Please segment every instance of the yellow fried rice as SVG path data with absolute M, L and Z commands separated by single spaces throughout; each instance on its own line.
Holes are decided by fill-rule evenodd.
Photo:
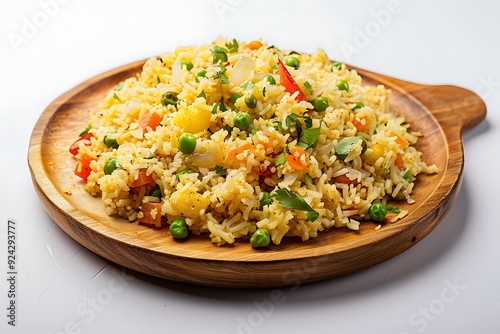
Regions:
M 161 215 L 165 227 L 176 219 L 185 219 L 191 234 L 206 234 L 215 245 L 233 244 L 237 238 L 249 238 L 256 229 L 262 228 L 269 232 L 273 244 L 279 245 L 284 237 L 298 237 L 303 241 L 317 237 L 319 232 L 334 227 L 358 230 L 363 221 L 370 220 L 369 209 L 376 202 L 397 199 L 411 204 L 414 182 L 420 173 L 437 173 L 437 166 L 429 166 L 421 160 L 421 153 L 413 147 L 422 133 L 411 131 L 404 118 L 391 112 L 389 101 L 390 91 L 381 85 L 375 87 L 363 84 L 361 76 L 344 64 L 332 62 L 321 48 L 311 54 L 300 54 L 258 41 L 250 43 L 219 38 L 209 45 L 182 47 L 146 61 L 140 73 L 125 80 L 112 89 L 96 111 L 91 112 L 89 120 L 93 137 L 89 146 L 81 144 L 76 159 L 85 154 L 92 158 L 90 174 L 83 187 L 93 196 L 100 196 L 109 215 L 118 215 L 132 222 L 140 222 L 145 213 L 140 210 L 146 202 L 161 203 L 161 212 L 149 212 L 149 216 Z M 184 133 L 191 133 L 197 138 L 194 153 L 183 153 L 179 148 L 179 140 Z M 306 202 L 309 209 L 291 207 L 282 199 L 284 191 Z M 290 91 L 278 65 L 279 58 L 301 91 Z M 362 139 L 352 144 L 343 156 L 336 151 L 340 140 L 355 136 Z M 234 121 L 241 112 L 251 116 L 247 129 Z M 104 167 L 111 157 L 116 157 L 117 168 L 107 174 Z M 133 187 L 141 172 L 145 173 L 152 182 Z M 154 112 L 160 123 L 151 127 L 145 120 Z M 318 96 L 328 103 L 325 111 L 313 103 Z M 110 147 L 104 143 L 106 135 L 116 140 L 117 145 Z M 151 190 L 159 188 L 161 198 L 151 196 Z M 298 60 L 299 66 L 286 60 L 292 57 Z M 255 97 L 256 104 L 247 103 L 250 95 Z M 165 103 L 165 96 L 174 98 L 174 103 Z M 272 200 L 262 204 L 263 195 Z

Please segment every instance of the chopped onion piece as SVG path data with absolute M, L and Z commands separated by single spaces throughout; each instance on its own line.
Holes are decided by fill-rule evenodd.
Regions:
M 213 152 L 211 151 L 207 151 L 203 153 L 194 153 L 189 155 L 186 159 L 186 163 L 190 163 L 198 167 L 205 168 L 214 168 L 217 164 L 217 160 Z
M 175 61 L 172 66 L 172 83 L 174 84 L 179 84 L 182 78 L 182 71 L 180 62 L 179 58 L 181 57 L 178 57 Z
M 229 76 L 229 81 L 236 85 L 240 85 L 249 79 L 256 65 L 255 61 L 251 58 L 247 57 L 242 57 L 235 65 L 231 72 Z

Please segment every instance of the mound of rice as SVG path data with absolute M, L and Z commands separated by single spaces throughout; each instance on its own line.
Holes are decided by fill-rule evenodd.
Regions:
M 141 73 L 122 82 L 112 89 L 97 110 L 90 115 L 91 135 L 90 145 L 80 144 L 76 160 L 85 155 L 91 157 L 90 172 L 83 188 L 92 195 L 101 197 L 109 215 L 119 215 L 133 222 L 149 223 L 144 217 L 157 222 L 155 227 L 165 227 L 176 219 L 185 219 L 192 234 L 208 234 L 212 242 L 219 246 L 250 235 L 258 228 L 268 229 L 273 243 L 279 245 L 283 237 L 294 236 L 306 240 L 331 227 L 344 227 L 357 230 L 364 220 L 370 220 L 369 208 L 376 201 L 386 202 L 390 199 L 406 200 L 410 204 L 415 179 L 419 173 L 436 173 L 438 167 L 425 165 L 414 145 L 421 133 L 410 132 L 405 119 L 392 113 L 388 102 L 390 91 L 382 86 L 372 87 L 363 84 L 361 76 L 343 64 L 333 63 L 321 49 L 310 55 L 281 50 L 260 41 L 249 43 L 219 38 L 210 45 L 184 47 L 146 61 Z M 284 66 L 301 91 L 290 89 L 278 65 L 278 58 L 285 63 L 288 57 L 296 57 L 300 63 L 298 67 Z M 182 153 L 177 146 L 182 133 L 193 133 L 197 140 L 195 151 L 189 154 Z M 346 156 L 339 157 L 336 147 L 343 138 L 355 136 L 364 138 L 352 144 Z M 251 120 L 247 130 L 235 127 L 234 118 L 241 112 L 249 113 Z M 316 111 L 311 101 L 320 96 L 326 98 L 329 106 L 323 111 Z M 104 167 L 111 157 L 116 157 L 117 168 L 106 175 Z M 145 203 L 160 203 L 154 211 L 144 213 Z M 103 142 L 106 136 L 115 138 L 117 145 L 109 147 Z M 256 105 L 247 106 L 246 100 L 249 95 L 256 97 Z M 172 104 L 162 102 L 166 95 L 179 100 Z M 151 191 L 160 188 L 161 198 L 150 195 Z M 348 89 L 338 85 L 341 79 L 347 83 Z M 261 204 L 263 196 L 272 200 Z M 159 119 L 156 125 L 151 119 Z

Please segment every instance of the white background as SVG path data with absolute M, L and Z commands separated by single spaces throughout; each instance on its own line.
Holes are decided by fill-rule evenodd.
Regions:
M 366 333 L 500 333 L 500 232 L 498 192 L 500 81 L 500 3 L 496 1 L 367 0 L 363 1 L 252 1 L 230 0 L 189 1 L 10 1 L 0 0 L 0 7 L 0 224 L 0 333 L 326 333 L 333 334 Z M 486 121 L 464 134 L 465 168 L 463 186 L 453 208 L 439 226 L 421 242 L 397 257 L 362 272 L 333 280 L 276 291 L 268 290 L 237 290 L 194 286 L 162 280 L 122 269 L 86 250 L 63 233 L 45 212 L 34 191 L 27 164 L 27 151 L 32 128 L 45 107 L 61 94 L 85 80 L 109 69 L 168 51 L 180 46 L 209 43 L 219 35 L 249 41 L 260 38 L 283 49 L 311 52 L 320 46 L 331 58 L 384 74 L 420 83 L 453 84 L 473 90 L 483 98 L 489 108 Z M 8 326 L 7 237 L 7 222 L 10 217 L 17 223 L 17 248 L 16 327 Z

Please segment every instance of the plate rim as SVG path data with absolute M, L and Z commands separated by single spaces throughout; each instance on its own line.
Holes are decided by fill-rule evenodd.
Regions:
M 44 167 L 41 171 L 33 167 L 35 162 L 42 161 L 46 167 L 42 153 L 42 147 L 47 129 L 47 125 L 67 102 L 93 85 L 98 85 L 102 80 L 123 75 L 135 68 L 140 69 L 145 60 L 139 60 L 107 71 L 93 77 L 77 85 L 61 95 L 47 106 L 34 126 L 29 145 L 28 154 L 28 164 L 35 189 L 45 209 L 61 228 L 75 240 L 86 247 L 86 242 L 76 231 L 68 231 L 67 226 L 63 226 L 61 219 L 73 219 L 75 224 L 79 224 L 85 228 L 92 228 L 73 217 L 72 210 L 83 213 L 72 205 L 58 190 L 52 183 Z M 460 189 L 463 176 L 463 150 L 461 136 L 462 129 L 467 125 L 455 121 L 456 138 L 449 138 L 456 141 L 459 147 L 458 154 L 457 166 L 451 166 L 454 170 L 451 179 L 449 174 L 450 152 L 448 152 L 448 158 L 445 164 L 446 168 L 439 180 L 440 185 L 445 181 L 452 184 L 445 193 L 440 194 L 440 198 L 434 198 L 438 188 L 437 186 L 432 193 L 420 206 L 429 201 L 433 200 L 437 202 L 433 210 L 429 211 L 426 218 L 430 221 L 427 228 L 427 232 L 415 239 L 402 250 L 380 262 L 384 261 L 403 252 L 418 242 L 435 228 L 451 207 Z M 292 261 L 298 261 L 310 258 L 327 258 L 332 256 L 331 252 L 318 253 L 313 256 L 302 256 L 282 258 L 273 256 L 258 260 L 252 259 L 245 259 L 236 261 L 219 258 L 204 258 L 181 256 L 177 254 L 161 252 L 141 244 L 142 240 L 127 242 L 115 238 L 116 230 L 101 224 L 102 231 L 94 231 L 129 247 L 136 248 L 142 248 L 146 251 L 154 253 L 158 256 L 165 256 L 177 260 L 208 262 L 231 264 L 244 264 L 248 265 Z M 416 84 L 388 77 L 350 66 L 350 68 L 355 69 L 363 78 L 367 77 L 377 82 L 383 81 L 392 89 L 397 87 L 403 95 L 422 105 L 429 113 L 447 141 L 450 134 L 444 131 L 439 117 L 426 107 L 421 100 L 407 90 L 406 86 L 410 85 L 422 89 L 429 86 Z M 405 234 L 415 228 L 414 224 L 406 224 L 393 231 L 387 238 L 397 234 Z M 114 262 L 119 262 L 93 249 L 89 249 L 93 252 L 105 257 Z M 364 237 L 361 241 L 368 241 L 359 245 L 359 247 L 368 247 L 371 243 Z M 54 197 L 49 194 L 52 187 L 59 196 Z M 367 267 L 360 265 L 356 271 L 361 270 Z M 339 250 L 334 253 L 346 252 L 350 250 Z M 277 286 L 275 282 L 265 286 Z M 131 268 L 140 272 L 140 268 Z M 384 242 L 378 238 L 377 243 Z M 100 222 L 92 218 L 96 224 Z M 307 281 L 312 281 L 317 279 L 311 278 Z M 324 259 L 321 261 L 328 261 L 332 259 Z M 208 238 L 206 242 L 212 244 Z

